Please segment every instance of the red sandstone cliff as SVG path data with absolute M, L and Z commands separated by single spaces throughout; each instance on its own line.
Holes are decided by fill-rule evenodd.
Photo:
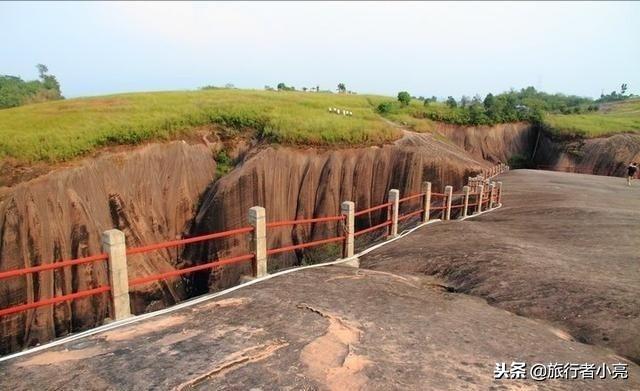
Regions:
M 453 141 L 410 133 L 394 144 L 378 147 L 333 150 L 303 149 L 278 146 L 258 146 L 248 153 L 232 172 L 215 182 L 215 165 L 209 147 L 178 142 L 141 147 L 129 152 L 110 153 L 94 159 L 86 159 L 75 167 L 57 171 L 3 190 L 0 196 L 0 270 L 9 270 L 100 253 L 100 232 L 114 227 L 124 231 L 129 247 L 180 238 L 184 233 L 197 234 L 245 226 L 248 208 L 257 204 L 267 207 L 268 221 L 337 214 L 341 201 L 354 200 L 358 210 L 383 202 L 390 188 L 399 188 L 402 195 L 417 192 L 422 181 L 431 180 L 437 190 L 447 183 L 459 188 L 468 174 L 490 165 L 481 158 L 505 161 L 513 153 L 525 148 L 531 129 L 521 124 L 492 128 L 443 127 L 439 130 Z M 0 318 L 0 353 L 5 353 L 99 324 L 109 315 L 108 296 L 101 295 Z M 0 281 L 0 308 L 95 287 L 107 284 L 106 263 L 99 262 Z M 134 313 L 156 309 L 208 289 L 217 289 L 236 282 L 244 268 L 239 266 L 137 287 L 132 296 Z M 207 243 L 185 249 L 165 250 L 129 257 L 130 278 L 180 268 L 243 251 L 247 245 L 247 236 L 229 240 Z M 274 247 L 337 234 L 335 223 L 310 227 L 280 228 L 269 233 L 269 246 Z M 304 254 L 292 253 L 275 258 L 271 266 L 282 267 L 300 263 Z M 356 221 L 361 226 L 369 225 L 368 216 Z
M 84 161 L 77 167 L 54 172 L 6 190 L 0 199 L 0 271 L 51 263 L 55 260 L 76 258 L 101 253 L 100 232 L 115 227 L 125 231 L 128 245 L 147 244 L 180 237 L 193 216 L 200 195 L 214 177 L 215 165 L 208 148 L 175 142 L 170 144 L 146 146 L 132 152 L 122 152 Z M 4 353 L 49 340 L 53 337 L 100 324 L 110 314 L 107 294 L 39 308 L 35 310 L 0 318 L 0 352 Z M 0 308 L 22 303 L 92 288 L 108 284 L 105 261 L 0 280 Z M 172 269 L 176 266 L 176 255 L 165 251 L 134 259 L 130 263 L 130 276 L 140 275 Z M 152 298 L 165 301 L 184 296 L 179 287 L 165 285 L 161 289 L 155 288 L 153 296 L 144 295 L 147 306 Z M 132 297 L 135 304 L 138 295 Z

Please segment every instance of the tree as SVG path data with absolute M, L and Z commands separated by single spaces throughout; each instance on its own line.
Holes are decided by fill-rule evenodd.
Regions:
M 398 92 L 398 101 L 404 106 L 410 105 L 409 104 L 410 101 L 411 103 L 411 95 L 406 91 L 402 91 Z
M 48 71 L 48 67 L 46 65 L 42 64 L 37 64 L 36 67 L 38 70 L 39 75 L 40 79 L 44 79 L 44 77 Z
M 488 93 L 483 102 L 483 104 L 485 108 L 485 110 L 489 111 L 494 107 L 495 103 L 495 99 L 493 95 L 494 94 Z
M 460 106 L 464 108 L 465 107 L 469 104 L 470 100 L 468 96 L 463 95 L 461 98 L 460 102 Z
M 278 83 L 277 88 L 280 91 L 295 91 L 295 87 L 293 86 L 287 86 L 285 83 L 281 82 L 282 83 Z
M 337 87 L 338 91 L 339 92 L 341 93 L 345 93 L 346 91 L 346 87 L 344 83 L 339 83 Z
M 457 107 L 457 103 L 455 99 L 451 96 L 449 96 L 446 101 L 446 105 L 451 108 L 455 108 Z
M 397 97 L 399 102 L 404 106 L 410 105 L 409 104 L 411 100 L 411 95 L 406 91 L 402 91 L 400 92 L 399 92 Z
M 19 106 L 24 104 L 63 99 L 58 81 L 55 76 L 47 74 L 48 68 L 43 64 L 36 64 L 38 71 L 40 80 L 23 81 L 20 77 L 5 75 L 0 75 L 0 109 Z
M 305 93 L 308 89 L 307 87 L 302 87 L 302 89 Z
M 624 95 L 626 92 L 628 87 L 626 83 L 623 83 L 621 86 L 621 95 Z

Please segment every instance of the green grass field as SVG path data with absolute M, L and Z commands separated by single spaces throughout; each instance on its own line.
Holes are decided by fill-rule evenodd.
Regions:
M 447 112 L 450 110 L 444 103 L 438 102 L 433 102 L 425 107 L 423 102 L 418 100 L 413 99 L 408 106 L 402 106 L 396 103 L 393 97 L 373 96 L 368 98 L 373 107 L 377 107 L 380 103 L 387 102 L 394 102 L 393 111 L 383 114 L 386 118 L 392 121 L 405 126 L 413 131 L 422 133 L 427 132 L 433 132 L 435 129 L 435 122 L 428 118 L 424 118 L 422 114 L 426 111 L 435 112 Z
M 271 142 L 301 145 L 330 146 L 353 146 L 379 144 L 397 139 L 400 135 L 398 128 L 384 120 L 375 110 L 381 102 L 396 101 L 392 97 L 342 94 L 224 89 L 217 90 L 134 93 L 47 102 L 0 110 L 0 158 L 13 158 L 20 162 L 59 162 L 73 159 L 108 145 L 135 144 L 150 140 L 167 140 L 189 134 L 196 127 L 212 124 L 221 125 L 230 132 L 250 129 Z M 622 132 L 640 132 L 640 98 L 629 101 L 605 105 L 598 112 L 572 115 L 549 114 L 544 119 L 555 131 L 595 137 Z M 432 103 L 425 107 L 421 101 L 413 100 L 407 107 L 396 105 L 392 111 L 383 115 L 388 119 L 418 132 L 432 132 L 436 126 L 434 121 L 424 117 L 425 111 L 446 114 L 451 110 L 442 103 Z M 352 117 L 327 112 L 330 106 L 353 111 Z
M 588 137 L 599 137 L 617 133 L 630 132 L 640 132 L 640 98 L 631 100 L 602 105 L 599 111 L 590 113 L 565 115 L 561 114 L 549 114 L 545 116 L 545 122 L 553 128 L 553 130 L 562 133 L 569 133 L 581 135 Z
M 29 105 L 0 111 L 0 157 L 11 157 L 24 162 L 44 161 L 55 162 L 69 160 L 86 154 L 103 146 L 121 144 L 136 144 L 146 140 L 175 138 L 188 133 L 195 127 L 211 124 L 224 125 L 228 130 L 252 129 L 273 142 L 309 145 L 364 145 L 387 142 L 399 138 L 400 132 L 377 116 L 368 96 L 317 93 L 219 89 L 220 90 L 137 93 L 74 99 Z M 353 111 L 352 117 L 327 112 L 330 106 Z

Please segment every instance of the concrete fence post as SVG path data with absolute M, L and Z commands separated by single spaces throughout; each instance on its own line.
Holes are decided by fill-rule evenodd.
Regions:
M 388 200 L 391 204 L 391 221 L 390 232 L 389 236 L 393 238 L 397 236 L 398 232 L 398 225 L 399 203 L 400 195 L 399 190 L 395 189 L 391 189 L 389 192 L 389 196 Z
M 431 194 L 431 182 L 423 182 L 422 185 L 421 192 L 424 193 L 423 202 L 423 209 L 422 222 L 425 223 L 429 221 L 430 217 Z
M 259 206 L 255 206 L 249 209 L 249 224 L 253 227 L 252 244 L 252 248 L 255 255 L 253 266 L 253 276 L 257 278 L 262 277 L 267 275 L 267 248 L 266 225 L 266 213 L 265 208 Z
M 446 204 L 446 211 L 445 220 L 450 220 L 451 213 L 452 197 L 452 193 L 453 187 L 451 186 L 446 186 L 445 189 Z
M 469 196 L 470 192 L 470 188 L 469 186 L 465 186 L 463 187 L 464 197 L 464 204 L 463 208 L 462 217 L 467 217 L 468 213 Z
M 503 204 L 501 203 L 502 193 L 502 182 L 500 181 L 498 182 L 497 183 L 497 204 L 499 205 Z
M 103 232 L 101 237 L 103 250 L 108 256 L 109 278 L 113 308 L 113 319 L 117 321 L 131 316 L 128 274 L 126 251 L 125 236 L 122 231 L 116 229 L 112 229 Z
M 477 194 L 478 199 L 477 197 L 476 213 L 478 213 L 482 212 L 482 204 L 484 191 L 483 193 L 483 187 L 479 187 Z
M 494 206 L 495 187 L 495 183 L 493 182 L 491 182 L 489 186 L 489 198 L 488 209 L 492 209 Z
M 341 213 L 344 217 L 344 231 L 345 239 L 343 251 L 343 258 L 348 258 L 353 257 L 354 253 L 355 234 L 355 206 L 354 202 L 346 201 L 341 204 Z

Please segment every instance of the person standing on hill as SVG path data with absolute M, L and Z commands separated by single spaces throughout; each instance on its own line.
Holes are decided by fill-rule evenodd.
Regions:
M 631 186 L 631 181 L 635 176 L 638 170 L 638 164 L 634 162 L 632 162 L 627 168 L 627 178 L 628 186 Z

